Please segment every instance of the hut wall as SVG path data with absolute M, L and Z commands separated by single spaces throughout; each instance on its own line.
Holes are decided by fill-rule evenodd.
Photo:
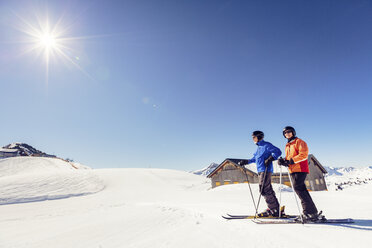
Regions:
M 277 173 L 276 173 L 272 175 L 272 183 L 276 183 L 279 184 L 280 182 L 280 175 Z M 282 173 L 282 184 L 284 184 L 284 182 L 290 182 L 288 175 L 288 173 Z
M 16 157 L 18 154 L 14 152 L 1 152 L 0 150 L 0 158 L 3 158 Z
M 310 171 L 305 180 L 305 185 L 306 183 L 307 188 L 313 191 L 318 191 L 327 190 L 326 181 L 325 183 L 324 175 L 320 168 L 317 166 L 315 164 L 314 160 L 310 159 L 309 162 L 309 171 Z
M 232 164 L 227 164 L 222 167 L 222 170 L 218 171 L 216 174 L 212 176 L 212 186 L 213 188 L 217 186 L 229 184 L 246 183 L 247 181 L 245 174 L 243 171 Z M 252 183 L 257 183 L 258 181 L 257 177 L 253 174 L 249 172 L 247 172 L 249 182 Z

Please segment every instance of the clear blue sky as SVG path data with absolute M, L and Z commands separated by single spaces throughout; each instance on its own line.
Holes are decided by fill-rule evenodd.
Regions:
M 282 135 L 283 126 L 291 125 L 296 128 L 298 136 L 306 141 L 311 152 L 326 166 L 372 166 L 372 2 L 363 0 L 345 1 L 309 1 L 305 0 L 281 1 L 158 1 L 0 1 L 0 22 L 1 146 L 17 141 L 28 143 L 41 151 L 71 158 L 94 168 L 117 167 L 150 167 L 192 170 L 201 168 L 212 162 L 222 162 L 226 157 L 250 158 L 256 148 L 251 139 L 251 132 L 258 129 L 265 132 L 266 139 L 283 150 L 286 142 Z M 79 68 L 68 60 L 56 57 L 50 61 L 48 83 L 46 83 L 44 58 L 32 53 L 20 55 L 26 44 L 19 42 L 26 36 L 16 28 L 21 24 L 20 18 L 35 24 L 35 16 L 45 16 L 47 11 L 51 25 L 61 19 L 70 27 L 64 37 L 88 37 L 68 43 L 74 50 L 68 50 L 67 55 Z

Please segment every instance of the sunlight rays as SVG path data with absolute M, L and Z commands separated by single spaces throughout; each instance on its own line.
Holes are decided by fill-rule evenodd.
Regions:
M 16 24 L 16 29 L 24 35 L 23 39 L 16 42 L 25 44 L 21 55 L 32 54 L 36 55 L 37 59 L 41 57 L 43 62 L 45 65 L 45 73 L 46 85 L 49 85 L 50 67 L 52 60 L 61 59 L 70 64 L 85 74 L 85 75 L 94 80 L 82 67 L 82 66 L 78 64 L 79 60 L 78 52 L 72 47 L 76 41 L 95 37 L 93 36 L 83 36 L 77 37 L 69 36 L 67 32 L 72 28 L 72 24 L 64 25 L 63 14 L 54 24 L 47 15 L 43 18 L 37 15 L 31 20 L 27 20 L 14 13 L 20 22 Z

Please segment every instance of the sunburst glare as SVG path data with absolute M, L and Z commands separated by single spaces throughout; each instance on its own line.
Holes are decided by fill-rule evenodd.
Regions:
M 89 77 L 92 78 L 78 63 L 78 52 L 72 47 L 77 40 L 84 39 L 88 37 L 75 37 L 69 36 L 67 32 L 72 26 L 64 25 L 61 17 L 57 22 L 51 24 L 49 16 L 42 18 L 38 16 L 33 20 L 27 20 L 17 15 L 20 21 L 16 28 L 23 33 L 24 37 L 21 42 L 26 44 L 25 48 L 22 54 L 33 53 L 40 57 L 42 57 L 45 64 L 46 82 L 48 86 L 49 77 L 49 73 L 51 60 L 58 59 L 64 60 L 73 65 Z

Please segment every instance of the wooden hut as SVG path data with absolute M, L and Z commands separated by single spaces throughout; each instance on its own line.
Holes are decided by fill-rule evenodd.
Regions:
M 324 175 L 328 173 L 327 171 L 316 158 L 314 155 L 310 154 L 308 157 L 309 169 L 310 172 L 307 177 L 305 181 L 306 187 L 310 190 L 316 191 L 327 190 L 326 181 L 325 183 Z
M 14 157 L 18 156 L 18 150 L 16 149 L 10 149 L 0 148 L 0 158 L 5 158 Z
M 256 171 L 249 169 L 243 170 L 237 163 L 243 159 L 235 159 L 227 158 L 206 177 L 211 178 L 212 188 L 222 185 L 243 183 L 247 183 L 247 177 L 250 183 L 258 183 L 258 175 Z M 327 190 L 326 184 L 324 176 L 327 172 L 314 155 L 310 154 L 308 157 L 309 169 L 310 172 L 307 176 L 305 183 L 308 190 L 312 191 L 316 191 Z M 289 186 L 291 186 L 290 182 L 286 168 L 282 168 L 282 184 Z M 276 171 L 272 175 L 272 183 L 280 183 L 280 173 Z M 279 167 L 274 165 L 274 168 Z
M 235 159 L 227 158 L 206 177 L 211 178 L 213 188 L 222 185 L 230 184 L 247 183 L 247 176 L 250 183 L 258 183 L 258 174 L 248 169 L 245 172 L 242 167 L 237 164 L 242 159 Z

